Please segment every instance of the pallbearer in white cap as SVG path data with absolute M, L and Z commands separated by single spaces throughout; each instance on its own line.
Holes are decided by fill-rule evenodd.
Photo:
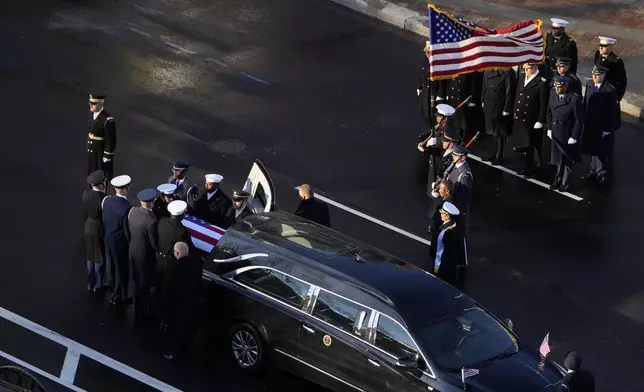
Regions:
M 606 80 L 615 87 L 618 101 L 621 101 L 625 93 L 627 85 L 627 77 L 623 60 L 613 52 L 613 46 L 617 41 L 616 39 L 603 36 L 599 37 L 599 46 L 594 57 L 595 65 L 601 65 L 608 69 L 606 76 Z
M 126 228 L 128 214 L 132 206 L 127 198 L 130 185 L 132 180 L 130 176 L 126 175 L 120 175 L 112 179 L 110 183 L 114 188 L 115 194 L 105 198 L 102 203 L 103 219 L 105 230 L 105 250 L 107 262 L 106 279 L 110 289 L 109 300 L 111 305 L 124 305 L 128 298 L 129 279 L 128 238 L 128 232 Z
M 167 207 L 167 209 L 171 216 L 176 217 L 184 215 L 186 212 L 188 207 L 187 203 L 181 200 L 177 200 L 170 202 Z
M 436 248 L 436 255 L 433 261 L 433 273 L 442 280 L 453 285 L 459 289 L 464 291 L 464 285 L 465 271 L 467 264 L 465 242 L 462 229 L 457 221 L 461 211 L 451 202 L 445 201 L 440 211 L 442 224 L 439 228 L 440 232 L 435 246 Z
M 569 22 L 563 19 L 557 18 L 551 18 L 552 26 L 552 31 L 546 35 L 546 64 L 549 68 L 550 74 L 555 74 L 556 70 L 555 62 L 557 57 L 569 58 L 571 61 L 570 72 L 576 73 L 578 62 L 578 52 L 576 42 L 565 33 L 565 29 L 569 24 Z
M 166 184 L 162 184 L 157 187 L 157 191 L 159 192 L 159 196 L 158 196 L 153 210 L 158 220 L 165 216 L 168 216 L 168 212 L 167 207 L 169 203 L 176 199 L 174 195 L 177 189 L 177 184 L 168 183 Z
M 207 174 L 205 177 L 205 189 L 196 202 L 194 216 L 218 227 L 223 227 L 226 223 L 226 215 L 232 204 L 230 197 L 225 194 L 220 188 L 220 184 L 224 178 L 221 174 Z

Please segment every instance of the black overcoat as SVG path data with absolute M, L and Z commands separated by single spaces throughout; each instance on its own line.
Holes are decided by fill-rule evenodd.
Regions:
M 516 147 L 525 147 L 529 145 L 535 146 L 541 143 L 543 132 L 543 128 L 540 130 L 534 128 L 535 123 L 539 122 L 545 128 L 547 106 L 549 91 L 549 87 L 546 78 L 538 74 L 525 85 L 526 74 L 522 72 L 518 79 L 514 107 L 514 128 L 513 142 Z
M 467 265 L 465 243 L 462 230 L 457 229 L 457 224 L 451 222 L 441 224 L 439 231 L 444 233 L 442 239 L 436 241 L 442 242 L 443 248 L 443 252 L 441 256 L 441 263 L 438 270 L 437 276 L 442 280 L 453 285 L 458 285 L 459 279 L 460 269 Z
M 204 190 L 195 204 L 195 216 L 200 219 L 206 222 L 222 228 L 225 226 L 226 222 L 225 218 L 229 208 L 232 206 L 232 199 L 224 193 L 222 189 L 218 189 L 210 199 L 207 198 L 208 191 Z
M 98 264 L 102 264 L 104 260 L 105 249 L 104 240 L 104 227 L 102 217 L 102 201 L 105 196 L 104 192 L 95 190 L 85 190 L 82 197 L 82 207 L 85 218 L 85 222 L 83 234 L 86 253 L 86 261 L 90 261 Z
M 586 84 L 586 93 L 583 98 L 584 112 L 585 114 L 583 132 L 581 140 L 581 152 L 584 154 L 597 156 L 602 154 L 602 136 L 603 132 L 613 132 L 620 128 L 617 99 L 617 93 L 614 87 L 609 83 L 605 81 L 600 85 L 599 89 L 596 88 L 592 80 Z
M 570 72 L 576 73 L 578 64 L 578 49 L 575 41 L 565 33 L 556 39 L 552 33 L 548 33 L 546 37 L 546 63 L 551 69 L 555 69 L 556 58 L 561 57 L 571 59 Z
M 157 284 L 155 271 L 156 261 L 156 255 L 158 251 L 158 222 L 152 210 L 141 207 L 134 207 L 129 211 L 128 221 L 130 237 L 129 250 L 129 256 L 133 274 L 132 277 L 135 284 L 139 287 L 148 288 Z
M 513 93 L 515 88 L 516 78 L 514 70 L 510 69 L 506 70 L 490 70 L 484 72 L 482 86 L 482 97 L 483 111 L 485 119 L 486 133 L 494 135 L 509 136 L 512 131 L 512 110 L 514 102 L 514 97 Z M 511 114 L 507 116 L 502 116 L 503 111 Z
M 547 129 L 552 131 L 550 164 L 555 165 L 560 165 L 563 154 L 574 162 L 579 161 L 579 146 L 584 120 L 584 114 L 582 98 L 576 94 L 567 92 L 561 99 L 553 88 L 550 93 L 547 114 Z M 575 144 L 567 144 L 570 138 L 574 139 L 579 143 Z

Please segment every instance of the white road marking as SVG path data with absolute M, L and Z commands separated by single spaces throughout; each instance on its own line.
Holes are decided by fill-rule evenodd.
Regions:
M 152 37 L 152 34 L 147 33 L 134 27 L 130 27 L 130 30 L 140 35 L 144 36 L 148 38 Z
M 540 186 L 549 190 L 549 184 L 540 181 L 533 178 L 527 178 L 521 175 L 514 171 L 503 166 L 497 166 L 485 161 L 481 158 L 477 156 L 472 154 L 468 154 L 468 158 L 471 158 L 477 161 L 497 169 L 505 172 L 532 183 Z M 579 201 L 585 200 L 583 198 L 568 192 L 564 192 L 554 191 L 555 192 L 568 197 L 574 200 Z
M 240 74 L 250 79 L 255 81 L 266 85 L 270 85 L 270 83 L 259 78 L 244 72 L 240 72 Z
M 160 11 L 146 7 L 141 6 L 137 5 L 134 5 L 134 7 L 144 12 L 160 15 L 167 17 L 167 14 L 164 13 Z
M 87 357 L 131 378 L 147 385 L 159 391 L 166 392 L 182 392 L 182 391 L 137 370 L 115 360 L 88 347 L 74 341 L 3 308 L 0 307 L 0 318 L 5 319 L 48 339 L 68 348 L 65 360 L 61 372 L 61 376 L 57 377 L 47 373 L 14 357 L 7 353 L 0 351 L 0 355 L 26 368 L 69 388 L 75 391 L 81 392 L 85 391 L 70 384 L 68 380 L 76 372 L 78 365 L 77 357 L 81 355 Z
M 211 62 L 223 67 L 228 67 L 228 64 L 224 63 L 224 62 L 211 57 L 209 57 L 205 59 L 207 60 L 205 61 Z
M 183 48 L 177 45 L 170 42 L 164 41 L 163 42 L 163 43 L 170 47 L 185 53 L 192 55 L 196 54 L 196 52 Z
M 372 217 L 353 208 L 344 205 L 326 197 L 316 193 L 314 197 L 326 203 L 341 209 L 386 228 L 428 246 L 431 246 L 431 241 L 399 228 L 392 225 L 376 218 Z M 294 189 L 299 190 L 299 186 Z

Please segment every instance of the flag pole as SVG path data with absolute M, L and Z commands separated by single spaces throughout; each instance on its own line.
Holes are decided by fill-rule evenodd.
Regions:
M 464 391 L 467 391 L 467 386 L 465 382 L 465 368 L 461 368 L 461 373 L 463 388 Z

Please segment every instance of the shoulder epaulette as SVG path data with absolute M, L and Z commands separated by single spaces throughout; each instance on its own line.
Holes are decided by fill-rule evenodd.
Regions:
M 541 81 L 545 82 L 548 80 L 544 77 L 541 77 Z
M 110 116 L 111 117 L 107 117 L 106 120 L 107 121 L 114 121 L 114 118 Z

